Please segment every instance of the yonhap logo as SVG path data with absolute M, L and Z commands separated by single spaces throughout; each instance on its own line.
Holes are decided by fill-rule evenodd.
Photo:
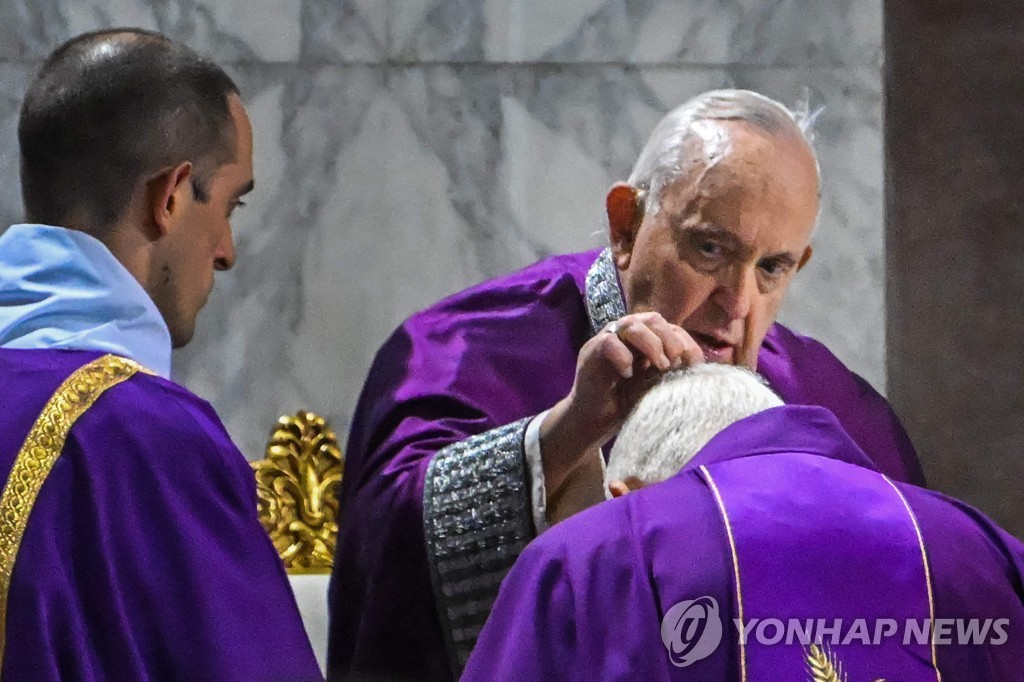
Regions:
M 677 667 L 685 667 L 705 658 L 715 651 L 722 639 L 723 628 L 717 601 L 708 595 L 697 599 L 676 603 L 664 616 L 661 626 L 661 634 L 663 642 L 668 651 L 672 664 Z

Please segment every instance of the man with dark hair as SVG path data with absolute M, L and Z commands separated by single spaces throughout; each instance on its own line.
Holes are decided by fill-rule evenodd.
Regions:
M 196 200 L 208 202 L 212 173 L 235 156 L 235 129 L 227 95 L 239 93 L 231 78 L 216 65 L 155 33 L 104 31 L 67 43 L 50 57 L 25 97 L 18 128 L 21 151 L 23 198 L 28 215 L 37 222 L 52 224 L 78 223 L 71 227 L 93 233 L 110 229 L 124 211 L 131 197 L 125 190 L 141 176 L 195 155 L 190 182 Z M 96 68 L 112 45 L 132 54 L 103 69 Z
M 283 566 L 257 519 L 254 476 L 209 404 L 169 380 L 171 349 L 188 343 L 213 284 L 214 270 L 229 270 L 235 259 L 229 218 L 253 186 L 251 126 L 234 83 L 219 67 L 157 33 L 127 29 L 90 33 L 73 39 L 52 53 L 28 91 L 19 122 L 23 195 L 28 223 L 11 226 L 0 238 L 0 558 L 0 674 L 3 680 L 183 679 L 240 680 L 320 679 Z

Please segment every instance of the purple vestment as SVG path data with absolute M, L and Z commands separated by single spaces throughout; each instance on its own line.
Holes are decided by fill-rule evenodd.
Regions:
M 821 637 L 831 662 L 841 666 L 850 682 L 938 680 L 925 626 L 932 613 L 943 626 L 934 654 L 943 680 L 1004 681 L 1024 679 L 1024 547 L 973 508 L 920 487 L 887 481 L 844 431 L 835 416 L 820 408 L 783 406 L 744 419 L 719 433 L 680 473 L 666 481 L 582 512 L 543 534 L 524 551 L 503 584 L 492 615 L 479 638 L 463 680 L 741 680 L 741 665 L 748 680 L 810 680 L 807 645 Z M 721 644 L 698 651 L 685 667 L 673 664 L 661 629 L 682 602 L 698 600 L 698 606 L 715 603 L 723 626 Z M 760 635 L 752 628 L 743 652 L 734 622 L 742 605 L 744 622 L 778 620 L 787 626 L 822 618 L 803 643 L 797 629 L 787 644 L 773 624 Z M 691 618 L 677 644 L 702 643 L 704 623 Z M 690 616 L 706 614 L 684 605 Z M 930 573 L 924 571 L 923 544 Z
M 322 680 L 281 562 L 257 518 L 254 475 L 209 404 L 166 379 L 141 373 L 107 391 L 74 425 L 58 460 L 43 484 L 28 521 L 14 567 L 9 594 L 6 644 L 2 672 L 3 681 L 110 680 Z M 0 482 L 6 481 L 17 452 L 47 400 L 68 375 L 103 353 L 84 351 L 0 349 Z
M 549 258 L 521 271 L 471 288 L 409 318 L 387 341 L 376 356 L 353 419 L 342 486 L 339 542 L 330 592 L 331 626 L 327 677 L 336 679 L 373 677 L 446 680 L 463 666 L 505 573 L 535 533 L 523 449 L 523 435 L 529 419 L 554 405 L 571 390 L 579 348 L 600 328 L 626 313 L 615 269 L 607 250 Z M 768 333 L 759 356 L 759 370 L 787 403 L 827 406 L 885 473 L 900 481 L 923 482 L 921 471 L 911 444 L 885 400 L 818 343 L 775 324 Z

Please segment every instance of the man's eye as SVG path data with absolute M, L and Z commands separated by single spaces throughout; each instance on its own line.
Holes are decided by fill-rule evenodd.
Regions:
M 713 242 L 703 241 L 705 242 L 698 242 L 696 248 L 701 255 L 708 257 L 716 257 L 720 255 L 722 251 L 721 246 Z
M 246 202 L 240 199 L 233 202 L 229 211 L 229 214 L 231 214 L 238 208 L 246 206 Z
M 768 276 L 776 277 L 785 273 L 786 269 L 783 263 L 776 261 L 765 261 L 761 263 L 761 268 Z

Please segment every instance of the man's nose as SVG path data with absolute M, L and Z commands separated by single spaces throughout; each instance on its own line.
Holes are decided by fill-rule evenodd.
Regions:
M 745 319 L 749 314 L 758 291 L 755 268 L 742 265 L 737 265 L 723 274 L 714 297 L 715 302 L 722 308 L 730 320 Z
M 235 248 L 231 231 L 229 230 L 226 237 L 216 251 L 214 261 L 215 269 L 219 271 L 225 271 L 229 270 L 234 266 L 236 257 Z

